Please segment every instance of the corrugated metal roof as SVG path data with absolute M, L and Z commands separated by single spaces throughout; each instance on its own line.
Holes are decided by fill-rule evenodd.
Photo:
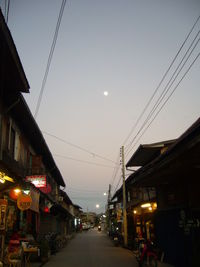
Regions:
M 156 143 L 150 144 L 141 144 L 136 151 L 132 156 L 126 165 L 126 167 L 135 167 L 144 166 L 153 160 L 161 154 L 162 149 L 168 147 L 176 141 L 174 140 L 167 140 L 169 141 L 164 141 Z
M 132 184 L 139 184 L 143 186 L 152 186 L 160 182 L 165 183 L 164 177 L 167 179 L 173 179 L 172 175 L 176 170 L 176 176 L 180 176 L 181 180 L 183 176 L 188 177 L 189 173 L 191 174 L 192 170 L 198 171 L 198 166 L 200 166 L 199 153 L 198 153 L 200 145 L 200 117 L 196 122 L 189 127 L 167 150 L 153 161 L 146 165 L 147 166 L 142 167 L 129 177 Z

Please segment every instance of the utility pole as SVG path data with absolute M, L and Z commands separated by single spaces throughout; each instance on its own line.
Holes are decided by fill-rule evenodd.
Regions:
M 126 196 L 125 179 L 125 168 L 124 151 L 124 146 L 122 146 L 121 149 L 121 156 L 122 170 L 123 186 L 123 222 L 124 238 L 124 246 L 126 247 L 128 243 L 127 232 L 127 221 L 126 204 Z
M 108 204 L 110 202 L 111 196 L 111 184 L 109 184 L 108 195 Z
M 88 206 L 87 208 L 86 219 L 87 221 L 86 222 L 88 223 Z
M 110 233 L 110 223 L 111 225 L 110 218 L 110 206 L 111 192 L 111 184 L 109 184 L 108 194 L 107 203 L 107 219 L 106 217 L 107 221 L 107 228 Z

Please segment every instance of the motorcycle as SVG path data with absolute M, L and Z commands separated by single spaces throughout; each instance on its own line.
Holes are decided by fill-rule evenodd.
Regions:
M 140 241 L 138 245 L 138 256 L 137 254 L 136 258 L 139 264 L 139 267 L 143 267 L 147 266 L 152 267 L 157 267 L 157 254 L 154 249 L 154 243 L 149 240 L 143 240 L 145 239 L 141 240 Z
M 116 230 L 114 234 L 113 235 L 113 241 L 115 246 L 118 246 L 119 244 L 119 237 L 118 228 L 116 228 Z
M 98 231 L 101 231 L 101 226 L 99 225 L 98 227 Z

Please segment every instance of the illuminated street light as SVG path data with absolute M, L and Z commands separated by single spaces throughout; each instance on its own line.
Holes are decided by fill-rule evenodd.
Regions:
M 96 204 L 96 208 L 99 208 L 101 206 L 98 204 Z
M 143 208 L 147 208 L 151 207 L 151 203 L 145 203 L 140 206 Z

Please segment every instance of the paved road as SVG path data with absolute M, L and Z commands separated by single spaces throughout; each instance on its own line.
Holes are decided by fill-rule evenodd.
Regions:
M 55 255 L 51 256 L 50 261 L 45 264 L 45 267 L 139 267 L 134 257 L 132 252 L 126 249 L 119 247 L 115 247 L 112 242 L 103 232 L 99 232 L 95 229 L 93 229 L 88 231 L 77 234 L 74 239 L 73 238 L 63 250 Z

